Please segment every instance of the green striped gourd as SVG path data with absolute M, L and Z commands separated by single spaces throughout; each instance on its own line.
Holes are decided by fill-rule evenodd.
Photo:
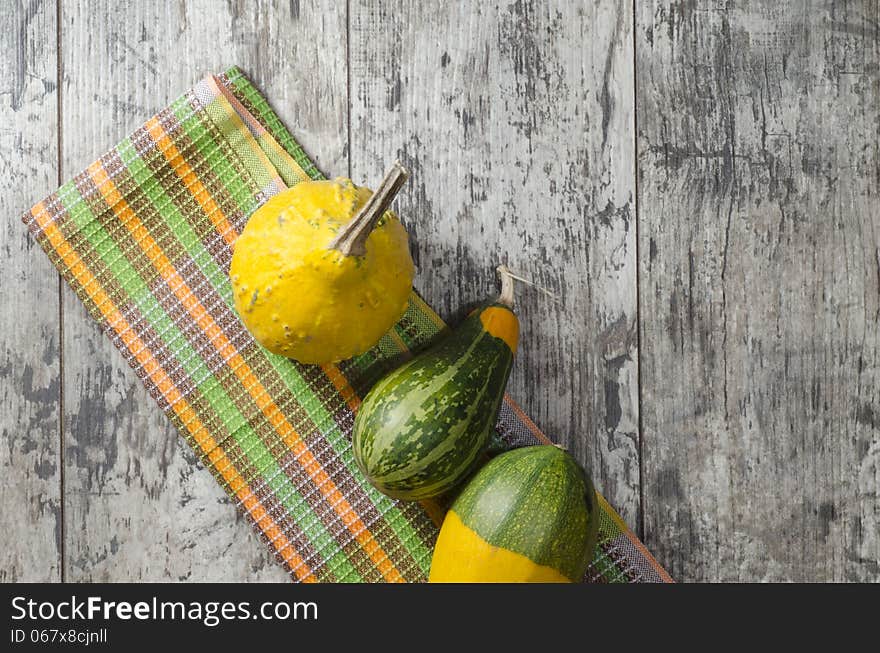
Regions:
M 438 496 L 455 486 L 472 470 L 486 446 L 497 419 L 518 341 L 518 321 L 512 309 L 513 300 L 512 281 L 505 268 L 499 268 L 502 278 L 502 295 L 472 312 L 457 329 L 438 343 L 381 379 L 366 396 L 356 417 L 353 434 L 353 450 L 356 461 L 368 480 L 383 493 L 396 498 L 415 500 Z

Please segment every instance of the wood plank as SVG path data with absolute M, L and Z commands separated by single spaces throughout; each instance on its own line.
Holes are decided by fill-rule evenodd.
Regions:
M 445 319 L 458 320 L 464 307 L 497 292 L 493 269 L 501 261 L 560 296 L 560 304 L 522 285 L 518 288 L 522 335 L 509 391 L 544 430 L 589 466 L 599 488 L 633 527 L 639 522 L 639 486 L 634 191 L 632 7 L 612 0 L 589 3 L 393 3 L 355 0 L 350 7 L 351 159 L 354 179 L 376 183 L 385 167 L 397 156 L 413 173 L 396 203 L 409 229 L 417 268 L 416 286 Z
M 642 401 L 646 543 L 676 578 L 692 580 L 880 581 L 880 297 L 880 162 L 877 121 L 880 114 L 880 5 L 876 0 L 803 2 L 638 3 L 636 23 Z
M 217 3 L 212 1 L 151 3 L 104 1 L 63 6 L 64 124 L 64 175 L 71 176 L 205 74 L 218 72 L 233 64 L 240 65 L 269 97 L 282 118 L 326 170 L 346 171 L 345 127 L 346 123 L 345 13 L 332 2 Z M 235 519 L 233 507 L 205 469 L 197 469 L 192 455 L 107 338 L 97 330 L 73 295 L 65 289 L 65 384 L 68 576 L 73 580 L 279 581 L 286 577 L 242 519 Z
M 19 216 L 37 199 L 52 191 L 57 185 L 57 101 L 56 2 L 40 2 L 5 2 L 0 7 L 0 50 L 5 54 L 0 60 L 0 188 L 3 210 L 0 216 L 0 248 L 4 261 L 4 277 L 0 287 L 0 399 L 0 432 L 3 436 L 0 452 L 0 582 L 61 580 L 61 531 L 62 519 L 60 445 L 59 280 L 57 273 L 23 225 Z

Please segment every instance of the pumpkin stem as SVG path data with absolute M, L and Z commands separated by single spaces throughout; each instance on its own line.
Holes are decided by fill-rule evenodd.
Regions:
M 501 281 L 501 290 L 498 301 L 512 309 L 514 306 L 514 276 L 506 265 L 502 264 L 495 269 Z
M 379 186 L 354 217 L 341 229 L 330 243 L 327 249 L 336 249 L 346 256 L 363 256 L 366 252 L 366 241 L 380 218 L 385 212 L 408 177 L 408 172 L 398 160 L 386 174 Z

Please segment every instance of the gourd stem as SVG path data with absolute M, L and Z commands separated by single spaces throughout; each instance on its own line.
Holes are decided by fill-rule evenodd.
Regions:
M 374 193 L 365 203 L 358 213 L 341 229 L 330 243 L 327 249 L 336 249 L 346 256 L 363 256 L 366 252 L 366 241 L 379 219 L 387 209 L 400 189 L 408 178 L 408 172 L 398 160 L 386 174 L 379 186 Z
M 500 265 L 495 269 L 501 280 L 501 291 L 498 300 L 500 303 L 504 304 L 510 308 L 514 308 L 514 277 L 509 269 L 506 265 Z

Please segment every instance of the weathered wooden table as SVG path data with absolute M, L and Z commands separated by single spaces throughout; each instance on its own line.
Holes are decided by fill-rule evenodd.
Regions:
M 0 580 L 281 580 L 285 577 L 180 439 L 19 223 L 19 214 L 204 75 L 237 63 L 248 72 L 324 170 L 375 182 L 388 162 L 399 156 L 414 172 L 398 204 L 412 236 L 420 290 L 445 317 L 493 289 L 492 268 L 502 260 L 558 295 L 559 303 L 522 289 L 523 342 L 510 391 L 543 428 L 590 466 L 598 486 L 673 575 L 682 580 L 880 580 L 880 4 L 875 0 L 505 2 L 501 3 L 128 1 L 6 0 L 0 8 L 0 150 L 3 274 L 0 283 Z

